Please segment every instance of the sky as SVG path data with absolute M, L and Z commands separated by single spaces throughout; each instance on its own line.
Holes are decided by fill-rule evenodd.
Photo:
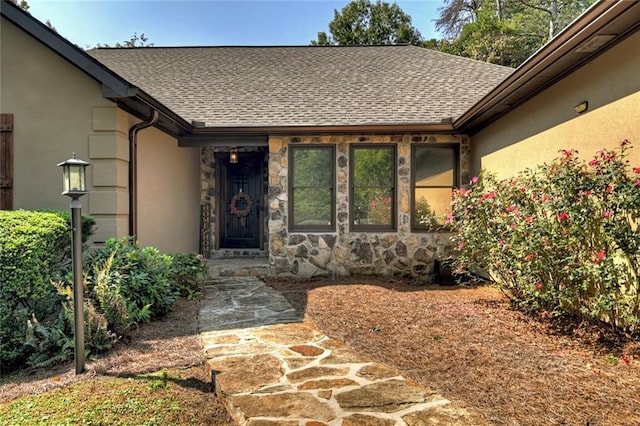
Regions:
M 235 0 L 231 1 L 215 0 L 48 0 L 28 0 L 29 12 L 43 23 L 49 19 L 60 35 L 82 48 L 90 48 L 99 43 L 112 45 L 130 39 L 134 32 L 139 35 L 143 33 L 154 46 L 214 46 L 237 45 L 255 46 L 266 45 L 307 45 L 316 38 L 319 31 L 328 32 L 328 23 L 333 19 L 334 9 L 341 10 L 350 1 L 318 0 Z M 438 8 L 442 6 L 442 0 L 409 0 L 396 1 L 403 11 L 411 16 L 413 24 L 425 39 L 441 37 L 435 30 L 434 20 L 438 17 Z

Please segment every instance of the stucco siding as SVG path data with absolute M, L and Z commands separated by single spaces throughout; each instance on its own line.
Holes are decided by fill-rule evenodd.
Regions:
M 510 176 L 525 168 L 550 160 L 557 156 L 560 149 L 577 149 L 581 157 L 586 159 L 604 147 L 613 147 L 621 140 L 628 139 L 637 147 L 631 151 L 630 159 L 633 163 L 640 164 L 640 72 L 640 31 L 622 42 L 562 80 L 472 136 L 472 171 L 474 175 L 484 168 L 503 176 Z M 585 100 L 589 103 L 589 110 L 582 114 L 576 114 L 574 106 Z
M 56 164 L 69 158 L 74 151 L 79 159 L 89 160 L 89 139 L 93 133 L 93 107 L 111 107 L 115 104 L 101 97 L 101 85 L 2 17 L 0 28 L 2 47 L 0 54 L 0 112 L 14 114 L 14 209 L 37 209 L 48 208 L 68 210 L 70 199 L 62 195 L 62 173 Z M 90 212 L 90 197 L 82 197 L 83 213 Z M 91 189 L 93 182 L 91 172 L 88 172 L 88 184 Z
M 166 253 L 185 252 L 197 252 L 199 237 L 200 173 L 200 148 L 179 148 L 175 139 L 154 128 L 141 130 L 138 134 L 138 238 L 142 246 L 153 246 Z

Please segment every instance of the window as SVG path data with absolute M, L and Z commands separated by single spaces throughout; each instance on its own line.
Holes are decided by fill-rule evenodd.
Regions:
M 412 229 L 417 230 L 432 230 L 441 229 L 445 224 L 446 215 L 451 212 L 452 190 L 458 186 L 458 145 L 450 144 L 440 144 L 436 145 L 412 145 L 412 184 L 413 188 L 412 201 Z
M 290 173 L 289 224 L 290 230 L 325 231 L 335 230 L 335 172 L 334 145 L 298 145 L 290 147 L 289 167 Z
M 352 145 L 350 155 L 351 159 L 350 180 L 350 224 L 352 230 L 377 231 L 395 230 L 396 221 L 396 149 L 395 145 L 377 145 Z

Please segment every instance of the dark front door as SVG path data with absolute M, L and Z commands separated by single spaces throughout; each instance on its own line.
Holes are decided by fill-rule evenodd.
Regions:
M 221 188 L 220 209 L 220 248 L 262 248 L 263 220 L 263 182 L 264 152 L 240 152 L 238 162 L 234 164 L 229 163 L 229 155 L 219 158 L 219 164 Z

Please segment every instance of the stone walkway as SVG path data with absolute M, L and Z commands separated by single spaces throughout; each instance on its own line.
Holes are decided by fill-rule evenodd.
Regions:
M 216 392 L 225 404 L 238 425 L 263 426 L 312 426 L 473 425 L 478 424 L 478 417 L 452 404 L 429 388 L 404 378 L 396 371 L 353 352 L 342 343 L 326 336 L 309 322 L 300 317 L 282 295 L 257 278 L 250 276 L 218 276 L 205 283 L 199 318 L 199 328 Z

